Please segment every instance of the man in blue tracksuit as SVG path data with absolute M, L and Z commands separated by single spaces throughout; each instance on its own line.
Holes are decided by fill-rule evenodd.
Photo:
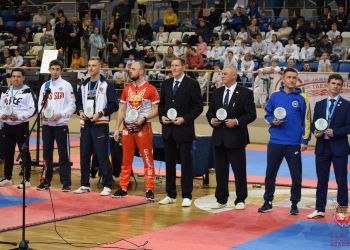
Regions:
M 267 151 L 267 167 L 265 181 L 264 205 L 257 211 L 264 213 L 272 210 L 272 201 L 274 197 L 276 177 L 283 158 L 287 161 L 292 180 L 291 195 L 290 199 L 292 203 L 290 214 L 295 215 L 299 213 L 297 205 L 301 197 L 302 169 L 301 152 L 307 149 L 307 145 L 310 138 L 310 123 L 311 117 L 308 97 L 303 93 L 301 93 L 301 89 L 295 87 L 298 79 L 298 74 L 296 70 L 292 68 L 286 68 L 283 74 L 283 82 L 279 91 L 272 94 L 265 108 L 266 114 L 265 119 L 270 125 L 269 134 L 270 132 L 270 139 Z M 286 116 L 282 121 L 274 117 L 274 110 L 279 107 L 286 109 Z
M 90 166 L 92 154 L 96 155 L 98 160 L 100 169 L 99 170 L 102 175 L 102 184 L 104 188 L 100 194 L 102 196 L 107 196 L 111 194 L 112 181 L 112 168 L 109 159 L 108 151 L 109 147 L 109 127 L 110 115 L 118 110 L 118 105 L 117 96 L 113 85 L 109 83 L 100 75 L 101 63 L 99 57 L 91 57 L 88 62 L 88 72 L 90 76 L 81 86 L 78 91 L 77 100 L 77 111 L 80 117 L 81 129 L 80 149 L 81 175 L 81 185 L 74 193 L 79 194 L 86 193 L 91 191 L 89 179 L 90 177 Z

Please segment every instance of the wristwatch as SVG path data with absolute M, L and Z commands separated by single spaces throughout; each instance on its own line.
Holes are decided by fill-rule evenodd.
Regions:
M 145 124 L 148 120 L 146 116 L 142 117 L 144 118 L 144 122 Z

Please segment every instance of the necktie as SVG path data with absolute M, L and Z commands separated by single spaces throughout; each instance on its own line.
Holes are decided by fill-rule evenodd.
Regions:
M 228 89 L 227 88 L 226 93 L 224 99 L 224 108 L 226 109 L 228 107 L 229 101 L 229 94 L 230 90 Z
M 175 84 L 173 88 L 173 95 L 175 95 L 178 89 L 180 81 L 175 81 Z
M 328 114 L 329 120 L 331 118 L 330 115 L 331 117 L 334 106 L 336 100 L 334 99 L 330 99 L 331 104 L 330 105 L 328 112 Z

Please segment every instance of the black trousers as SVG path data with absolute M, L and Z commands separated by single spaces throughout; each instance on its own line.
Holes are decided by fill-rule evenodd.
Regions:
M 176 187 L 176 172 L 177 152 L 177 148 L 179 151 L 181 166 L 181 179 L 182 193 L 182 197 L 192 199 L 193 183 L 193 170 L 191 153 L 192 151 L 192 141 L 188 142 L 176 142 L 172 137 L 164 141 L 164 150 L 166 166 L 166 189 L 167 195 L 171 198 L 176 198 L 177 194 Z
M 21 150 L 22 146 L 26 141 L 29 133 L 29 122 L 25 122 L 17 125 L 12 125 L 4 124 L 3 131 L 4 155 L 5 165 L 4 170 L 4 174 L 6 179 L 11 180 L 12 176 L 13 167 L 14 161 L 15 148 L 17 143 L 19 149 Z M 22 159 L 23 165 L 25 169 L 25 178 L 28 182 L 30 180 L 31 172 L 31 161 L 30 154 L 28 150 L 24 151 L 26 152 L 22 152 Z
M 53 174 L 53 163 L 54 141 L 56 140 L 57 145 L 58 149 L 59 159 L 59 169 L 60 181 L 62 185 L 66 185 L 71 186 L 71 172 L 70 155 L 69 134 L 68 125 L 62 126 L 52 126 L 44 125 L 42 130 L 43 148 L 43 154 L 44 164 L 46 164 L 46 170 L 45 183 L 50 185 L 52 180 Z
M 215 160 L 216 176 L 217 185 L 215 195 L 218 203 L 222 204 L 226 204 L 229 196 L 228 184 L 229 178 L 229 164 L 230 164 L 234 173 L 235 180 L 236 196 L 235 204 L 242 202 L 244 202 L 248 195 L 247 186 L 246 161 L 246 155 L 245 148 L 227 148 L 223 145 L 218 147 L 214 147 Z

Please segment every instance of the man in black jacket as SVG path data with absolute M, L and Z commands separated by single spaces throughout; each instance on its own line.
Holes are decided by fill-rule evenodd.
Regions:
M 153 31 L 149 23 L 148 24 L 145 18 L 141 19 L 140 23 L 138 26 L 136 34 L 136 39 L 138 43 L 143 45 L 146 46 L 153 40 Z
M 247 88 L 239 86 L 236 81 L 237 77 L 237 69 L 233 66 L 228 66 L 223 69 L 222 74 L 222 81 L 225 86 L 220 87 L 214 91 L 207 115 L 208 123 L 214 128 L 212 137 L 214 146 L 215 162 L 217 186 L 215 195 L 217 200 L 217 203 L 214 209 L 222 208 L 227 206 L 227 202 L 229 195 L 228 187 L 229 173 L 229 164 L 231 165 L 235 178 L 236 194 L 235 207 L 240 210 L 245 209 L 245 200 L 248 194 L 247 187 L 246 164 L 246 157 L 245 148 L 249 142 L 249 137 L 247 125 L 256 119 L 256 110 L 254 102 L 253 92 Z M 226 110 L 226 117 L 217 117 L 217 112 L 220 108 Z
M 66 49 L 68 44 L 69 30 L 68 24 L 67 24 L 65 16 L 61 16 L 60 19 L 60 21 L 56 24 L 55 28 L 54 37 L 56 41 L 56 49 L 62 49 L 64 52 Z
M 203 108 L 200 88 L 198 82 L 186 76 L 184 72 L 185 66 L 184 60 L 180 58 L 175 58 L 171 64 L 171 69 L 173 77 L 164 81 L 161 87 L 160 101 L 159 106 L 159 116 L 162 127 L 162 135 L 164 143 L 166 168 L 166 188 L 167 196 L 158 203 L 164 205 L 176 202 L 176 175 L 177 149 L 179 149 L 181 165 L 181 177 L 182 195 L 183 199 L 182 206 L 187 207 L 191 206 L 192 202 L 193 178 L 191 153 L 192 147 L 192 143 L 195 138 L 194 120 L 202 113 Z M 172 114 L 176 117 L 171 117 L 169 110 L 176 111 Z
M 81 24 L 78 20 L 77 16 L 73 16 L 71 22 L 71 23 L 68 27 L 68 35 L 69 33 L 68 42 L 68 64 L 66 65 L 71 65 L 73 51 L 76 50 L 80 52 L 81 51 L 80 40 L 83 34 L 83 29 Z

